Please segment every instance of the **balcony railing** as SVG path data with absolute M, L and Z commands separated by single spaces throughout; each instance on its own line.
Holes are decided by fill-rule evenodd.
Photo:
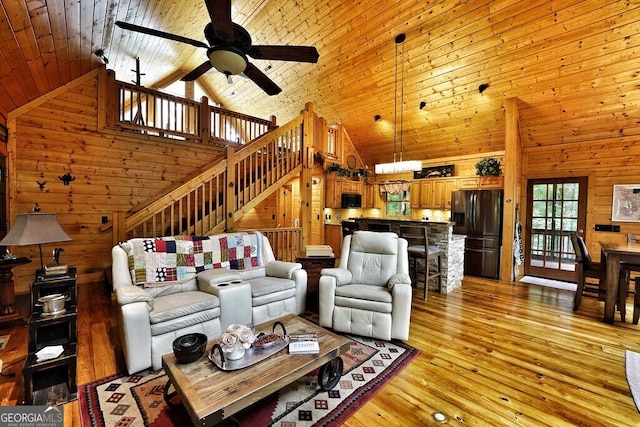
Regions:
M 117 111 L 113 125 L 121 129 L 147 135 L 215 145 L 221 147 L 232 145 L 243 145 L 258 138 L 276 128 L 275 117 L 268 120 L 242 114 L 209 105 L 206 96 L 200 102 L 164 93 L 133 84 L 114 80 L 117 96 Z

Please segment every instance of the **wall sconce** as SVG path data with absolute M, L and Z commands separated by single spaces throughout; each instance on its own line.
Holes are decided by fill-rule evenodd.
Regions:
M 75 180 L 75 179 L 76 178 L 69 173 L 65 173 L 67 174 L 58 177 L 58 179 L 62 181 L 64 185 L 69 185 L 69 183 Z
M 44 191 L 45 186 L 47 182 L 45 180 L 44 182 L 36 181 L 39 186 L 40 190 L 40 191 Z
M 105 65 L 109 63 L 109 61 L 104 52 L 101 48 L 97 50 L 93 53 L 103 61 Z
M 481 94 L 489 87 L 489 84 L 485 83 L 486 84 L 481 84 L 478 89 Z
M 381 116 L 379 115 L 375 115 L 374 117 L 374 121 L 376 121 L 376 122 L 381 120 Z
M 421 101 L 419 107 L 421 111 L 426 105 L 426 102 L 425 101 Z

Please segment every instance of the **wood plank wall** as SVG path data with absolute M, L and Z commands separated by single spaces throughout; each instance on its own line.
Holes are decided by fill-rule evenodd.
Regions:
M 603 139 L 596 142 L 588 142 L 529 148 L 525 149 L 523 155 L 523 192 L 520 204 L 522 208 L 520 216 L 522 222 L 526 217 L 526 179 L 557 177 L 573 177 L 584 176 L 588 177 L 587 224 L 585 232 L 585 241 L 592 257 L 597 262 L 600 258 L 600 250 L 599 241 L 626 243 L 626 233 L 640 233 L 640 223 L 626 222 L 613 223 L 620 226 L 620 233 L 598 232 L 594 230 L 595 223 L 611 224 L 613 185 L 620 184 L 640 184 L 640 175 L 637 170 L 640 157 L 640 138 L 635 136 Z
M 294 227 L 296 219 L 300 220 L 300 203 L 299 180 L 297 178 L 290 181 L 278 191 L 277 191 L 262 202 L 255 208 L 247 212 L 235 223 L 235 228 L 244 230 L 285 227 Z M 288 193 L 285 198 L 281 197 L 283 191 Z
M 69 84 L 65 91 L 43 103 L 39 102 L 34 108 L 22 108 L 23 113 L 14 118 L 16 143 L 16 174 L 10 177 L 16 189 L 15 197 L 11 202 L 12 211 L 9 216 L 12 221 L 16 213 L 29 212 L 37 202 L 44 212 L 56 212 L 63 228 L 73 241 L 42 246 L 45 262 L 51 263 L 51 251 L 53 247 L 64 247 L 61 262 L 77 266 L 79 285 L 102 279 L 105 269 L 110 267 L 111 231 L 99 232 L 103 215 L 110 220 L 114 210 L 127 210 L 157 194 L 167 187 L 219 157 L 220 151 L 196 145 L 142 138 L 115 131 L 99 132 L 97 127 L 98 107 L 98 73 L 92 78 L 83 78 Z M 33 257 L 34 263 L 15 268 L 16 293 L 27 293 L 39 258 L 37 247 L 11 248 L 16 255 Z M 76 179 L 66 187 L 57 177 L 70 172 Z M 44 189 L 40 190 L 38 182 L 46 182 Z

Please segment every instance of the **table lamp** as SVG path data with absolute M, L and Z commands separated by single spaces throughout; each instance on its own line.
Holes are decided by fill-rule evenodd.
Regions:
M 55 213 L 23 213 L 17 215 L 14 223 L 9 232 L 0 242 L 0 246 L 21 246 L 38 245 L 42 270 L 44 271 L 44 267 L 41 244 L 53 243 L 72 240 L 63 230 L 58 221 Z

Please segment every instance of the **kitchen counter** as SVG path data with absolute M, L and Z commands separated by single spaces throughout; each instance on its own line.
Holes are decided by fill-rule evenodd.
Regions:
M 353 218 L 352 220 L 360 224 L 360 229 L 366 230 L 369 223 L 382 223 L 391 225 L 391 231 L 399 234 L 400 226 L 405 224 L 412 225 L 427 226 L 429 245 L 438 247 L 444 251 L 444 255 L 442 259 L 442 284 L 441 293 L 448 293 L 462 286 L 462 280 L 464 273 L 464 264 L 465 236 L 461 235 L 453 234 L 453 228 L 454 222 L 449 221 L 445 222 L 439 222 L 416 220 L 382 219 L 381 218 Z M 435 284 L 432 284 L 429 289 L 435 289 Z
M 400 219 L 369 218 L 363 217 L 359 218 L 355 217 L 353 218 L 348 218 L 348 221 L 358 222 L 362 221 L 366 223 L 370 222 L 393 223 L 401 223 L 399 224 L 407 223 L 412 224 L 416 223 L 422 225 L 435 224 L 439 224 L 454 225 L 454 222 L 450 221 L 440 221 L 422 220 Z

